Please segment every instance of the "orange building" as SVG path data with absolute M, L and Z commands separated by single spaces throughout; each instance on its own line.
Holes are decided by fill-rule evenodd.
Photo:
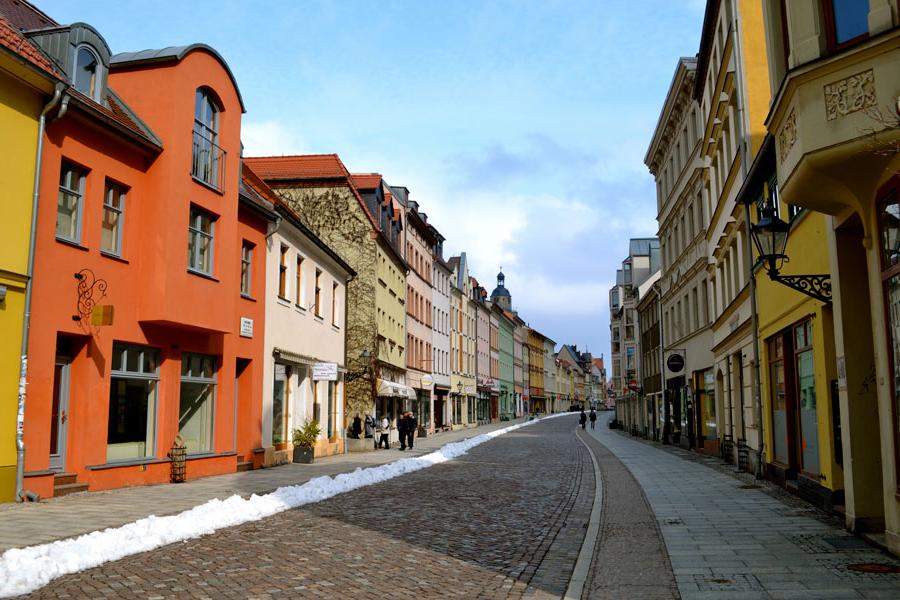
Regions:
M 200 45 L 113 55 L 100 34 L 85 23 L 29 30 L 28 14 L 17 16 L 28 38 L 67 70 L 68 85 L 58 109 L 49 115 L 41 170 L 25 422 L 25 489 L 47 496 L 85 489 L 95 490 L 170 481 L 169 451 L 178 438 L 187 449 L 186 476 L 190 478 L 235 471 L 241 463 L 249 467 L 260 444 L 264 303 L 253 296 L 265 289 L 265 238 L 272 209 L 239 197 L 241 96 L 227 64 L 214 49 Z

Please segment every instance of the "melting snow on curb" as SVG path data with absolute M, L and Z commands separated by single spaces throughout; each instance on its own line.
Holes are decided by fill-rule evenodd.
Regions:
M 292 508 L 321 501 L 339 494 L 384 481 L 442 463 L 465 454 L 472 448 L 501 435 L 539 421 L 528 421 L 457 442 L 448 443 L 435 451 L 420 457 L 407 458 L 375 467 L 359 468 L 352 472 L 314 478 L 300 485 L 286 486 L 261 496 L 255 494 L 245 499 L 236 494 L 224 500 L 214 499 L 178 514 L 164 517 L 149 516 L 123 526 L 94 532 L 77 537 L 29 547 L 9 549 L 0 556 L 0 599 L 35 591 L 57 577 L 95 567 L 104 563 L 173 543 L 209 534 L 221 529 L 264 518 Z

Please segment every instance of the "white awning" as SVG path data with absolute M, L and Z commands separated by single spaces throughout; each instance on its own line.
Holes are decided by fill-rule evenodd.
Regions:
M 412 399 L 416 399 L 416 393 L 412 388 L 406 385 L 379 379 L 377 381 L 377 395 L 381 397 L 398 397 Z

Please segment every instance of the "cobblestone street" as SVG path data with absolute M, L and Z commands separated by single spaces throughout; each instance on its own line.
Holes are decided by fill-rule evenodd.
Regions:
M 33 598 L 428 598 L 586 598 L 696 599 L 719 598 L 900 598 L 900 575 L 858 573 L 846 567 L 858 563 L 899 564 L 896 560 L 843 531 L 834 519 L 764 483 L 750 485 L 730 472 L 678 449 L 664 448 L 607 429 L 604 414 L 593 431 L 578 432 L 574 415 L 552 419 L 508 433 L 477 447 L 459 459 L 202 538 L 162 548 L 59 579 L 33 594 Z M 590 534 L 596 482 L 594 460 L 601 473 L 600 519 L 596 539 Z M 582 590 L 571 591 L 578 576 L 585 582 Z M 589 560 L 578 556 L 584 544 Z
M 515 431 L 474 449 L 461 459 L 299 509 L 181 544 L 166 547 L 57 580 L 32 596 L 38 598 L 94 597 L 197 598 L 356 597 L 459 598 L 562 597 L 584 537 L 585 525 L 593 501 L 594 475 L 588 451 L 573 436 L 573 417 L 564 417 Z

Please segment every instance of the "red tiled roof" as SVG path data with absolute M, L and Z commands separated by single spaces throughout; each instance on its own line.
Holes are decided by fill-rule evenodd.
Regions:
M 40 29 L 50 27 L 59 26 L 57 22 L 31 4 L 22 0 L 0 0 L 0 14 L 4 15 L 18 30 L 25 30 Z
M 60 77 L 50 60 L 34 45 L 2 14 L 0 14 L 0 44 L 14 54 L 20 57 L 35 67 L 57 78 Z
M 354 185 L 358 190 L 369 190 L 376 189 L 381 184 L 382 176 L 376 173 L 369 174 L 352 174 L 351 178 Z
M 345 178 L 350 179 L 350 175 L 336 154 L 325 154 L 323 155 L 275 156 L 265 157 L 249 157 L 243 158 L 260 177 L 266 180 L 289 180 L 335 178 Z

